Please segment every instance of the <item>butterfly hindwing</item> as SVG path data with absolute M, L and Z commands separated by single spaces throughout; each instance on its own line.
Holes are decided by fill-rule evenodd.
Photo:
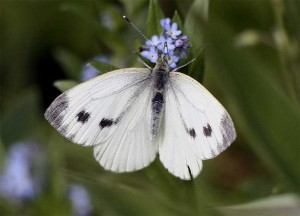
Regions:
M 106 169 L 118 172 L 127 172 L 140 169 L 148 165 L 155 158 L 157 151 L 157 144 L 151 140 L 152 135 L 150 132 L 151 103 L 152 89 L 150 88 L 145 88 L 132 107 L 123 117 L 119 124 L 113 126 L 113 133 L 102 142 L 94 148 L 94 153 L 95 157 L 105 169 Z
M 190 171 L 194 178 L 199 174 L 202 168 L 202 160 L 194 154 L 192 147 L 192 137 L 186 135 L 186 132 L 181 120 L 180 114 L 178 111 L 175 96 L 171 91 L 171 89 L 167 88 L 165 96 L 165 109 L 164 117 L 162 121 L 159 139 L 159 156 L 162 163 L 167 168 L 169 172 L 178 177 L 186 180 L 190 179 Z

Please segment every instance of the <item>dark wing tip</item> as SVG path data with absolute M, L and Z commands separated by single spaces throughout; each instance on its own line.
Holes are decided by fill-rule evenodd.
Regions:
M 44 115 L 45 117 L 53 127 L 57 128 L 61 126 L 62 121 L 63 117 L 61 114 L 68 106 L 68 98 L 66 93 L 63 93 L 56 98 L 47 109 Z
M 225 146 L 229 146 L 236 138 L 237 136 L 232 119 L 231 118 L 227 112 L 226 111 L 221 120 L 221 126 L 223 133 L 223 143 Z

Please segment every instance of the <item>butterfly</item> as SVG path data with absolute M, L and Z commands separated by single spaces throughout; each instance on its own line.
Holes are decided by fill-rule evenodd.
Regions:
M 221 104 L 198 82 L 185 74 L 171 70 L 167 60 L 167 54 L 158 51 L 158 57 L 154 68 L 125 68 L 106 73 L 76 86 L 57 97 L 45 112 L 45 117 L 54 128 L 63 136 L 74 143 L 86 146 L 93 146 L 94 156 L 104 169 L 119 173 L 139 170 L 149 165 L 159 153 L 159 158 L 163 165 L 171 174 L 184 180 L 189 180 L 198 176 L 202 169 L 202 161 L 216 157 L 230 145 L 236 138 L 236 133 L 231 117 Z

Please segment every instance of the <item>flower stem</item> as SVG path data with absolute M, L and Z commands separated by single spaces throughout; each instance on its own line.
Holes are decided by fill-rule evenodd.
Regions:
M 292 100 L 296 103 L 300 104 L 300 95 L 296 93 L 300 91 L 300 78 L 296 71 L 294 71 L 294 60 L 295 54 L 293 51 L 291 41 L 287 32 L 285 28 L 284 21 L 284 15 L 285 9 L 283 0 L 272 0 L 274 13 L 275 17 L 276 27 L 274 37 L 281 65 L 281 76 L 284 88 L 287 93 Z

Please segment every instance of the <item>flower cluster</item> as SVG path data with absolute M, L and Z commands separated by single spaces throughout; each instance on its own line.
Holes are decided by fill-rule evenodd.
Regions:
M 92 213 L 93 211 L 89 194 L 85 187 L 82 185 L 77 184 L 73 184 L 69 186 L 68 195 L 68 197 L 71 202 L 72 207 L 73 211 L 73 215 L 80 216 L 86 216 L 93 215 Z
M 41 145 L 26 141 L 28 142 L 20 142 L 13 145 L 9 148 L 4 170 L 0 170 L 0 198 L 2 197 L 10 201 L 15 204 L 21 204 L 36 199 L 43 191 L 46 180 L 47 166 L 45 149 L 43 149 Z M 68 185 L 67 196 L 72 206 L 74 215 L 79 216 L 88 216 L 93 215 L 93 209 L 90 195 L 86 188 L 83 185 L 75 184 Z
M 35 144 L 26 142 L 22 142 L 14 145 L 9 149 L 8 156 L 5 169 L 0 175 L 0 194 L 1 196 L 14 201 L 22 201 L 31 200 L 35 198 L 40 192 L 42 183 L 42 178 L 34 175 L 39 171 L 35 168 L 34 162 L 40 162 L 38 155 L 44 155 L 40 148 Z
M 185 35 L 181 35 L 182 31 L 178 29 L 178 23 L 171 23 L 171 18 L 161 19 L 160 23 L 163 28 L 162 34 L 158 36 L 156 35 L 152 36 L 150 41 L 146 41 L 146 45 L 142 47 L 141 51 L 141 55 L 149 60 L 154 63 L 156 63 L 158 56 L 158 51 L 162 52 L 167 53 L 167 59 L 168 63 L 171 68 L 176 68 L 178 61 L 183 58 L 187 58 L 187 51 L 190 46 L 188 42 L 188 37 Z M 167 50 L 165 50 L 165 44 L 167 44 Z

